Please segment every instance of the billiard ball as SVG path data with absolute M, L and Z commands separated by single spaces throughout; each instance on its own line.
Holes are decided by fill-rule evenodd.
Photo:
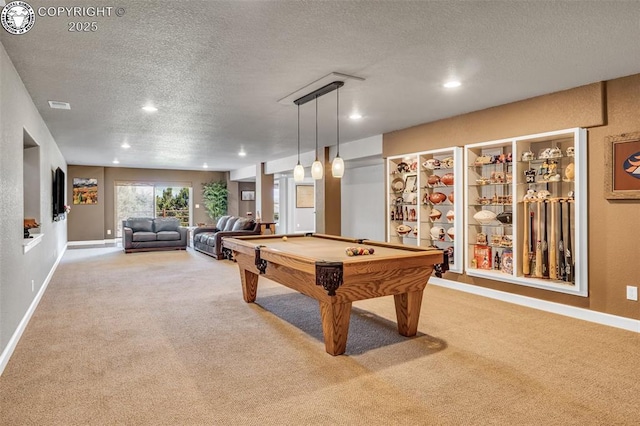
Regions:
M 286 242 L 287 240 L 287 236 L 283 236 L 282 238 L 283 239 L 281 240 Z

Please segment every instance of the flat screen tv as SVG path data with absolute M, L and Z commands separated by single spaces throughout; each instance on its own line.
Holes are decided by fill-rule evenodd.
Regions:
M 54 171 L 53 182 L 53 213 L 54 219 L 65 212 L 65 174 L 63 170 L 59 167 Z

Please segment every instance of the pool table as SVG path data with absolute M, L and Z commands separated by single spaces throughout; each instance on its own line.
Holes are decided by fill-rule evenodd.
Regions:
M 223 246 L 231 252 L 239 267 L 244 300 L 249 304 L 256 301 L 259 274 L 315 299 L 319 302 L 326 351 L 333 356 L 345 353 L 352 302 L 361 300 L 390 295 L 394 295 L 398 329 L 402 336 L 415 336 L 417 329 L 423 292 L 435 265 L 443 262 L 443 251 L 436 249 L 415 247 L 364 240 L 359 240 L 320 234 L 284 235 L 233 237 L 223 239 Z M 369 255 L 347 256 L 346 247 L 374 247 L 374 253 Z

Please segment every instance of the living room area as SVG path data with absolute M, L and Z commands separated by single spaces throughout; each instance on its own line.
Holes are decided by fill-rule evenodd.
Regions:
M 631 229 L 638 217 L 640 140 L 640 70 L 634 61 L 640 29 L 633 4 L 502 2 L 199 2 L 179 7 L 158 2 L 135 2 L 96 18 L 97 31 L 68 32 L 65 9 L 30 0 L 36 21 L 20 20 L 25 2 L 0 2 L 12 25 L 34 24 L 21 35 L 0 28 L 0 266 L 0 424 L 635 424 L 638 418 L 640 315 L 637 292 L 637 236 Z M 327 351 L 327 329 L 342 334 L 345 325 L 327 321 L 326 307 L 295 286 L 344 302 L 340 286 L 352 277 L 369 277 L 350 307 L 343 355 Z M 389 267 L 374 269 L 386 250 L 439 253 L 450 270 L 415 281 L 409 275 L 434 266 L 422 263 L 396 274 L 401 255 Z M 221 217 L 239 218 L 225 232 L 247 232 L 255 243 L 239 264 L 222 250 Z M 378 293 L 378 277 L 425 288 L 418 301 L 399 290 L 392 296 Z M 329 256 L 299 241 L 325 234 L 342 241 Z M 402 313 L 419 312 L 414 320 L 416 335 L 402 334 Z M 280 264 L 277 242 L 292 246 L 293 255 Z M 339 254 L 340 272 L 328 267 Z

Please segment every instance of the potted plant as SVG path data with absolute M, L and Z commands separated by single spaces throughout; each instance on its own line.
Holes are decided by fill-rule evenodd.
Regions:
M 226 181 L 212 181 L 207 183 L 203 183 L 203 199 L 208 215 L 216 222 L 218 218 L 226 214 L 228 209 L 228 192 Z

